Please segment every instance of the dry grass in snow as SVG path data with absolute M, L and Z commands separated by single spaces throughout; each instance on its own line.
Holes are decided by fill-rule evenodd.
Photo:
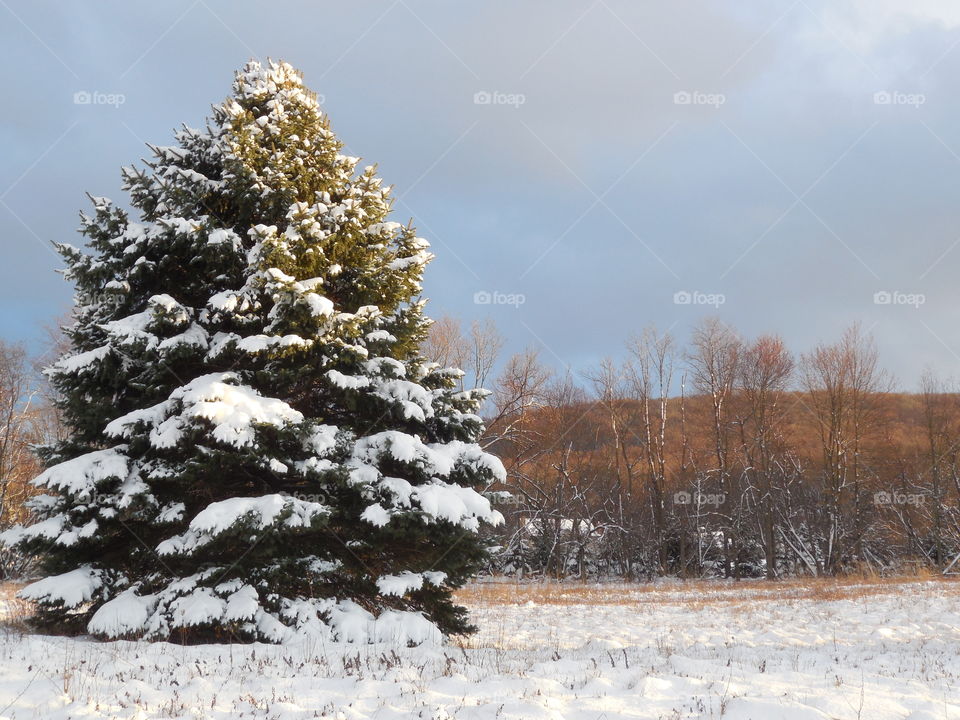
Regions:
M 198 646 L 121 642 L 99 643 L 83 638 L 53 638 L 24 633 L 17 620 L 0 631 L 0 718 L 310 718 L 432 718 L 591 720 L 622 718 L 719 718 L 773 720 L 909 718 L 919 720 L 960 718 L 960 582 L 936 579 L 883 580 L 867 578 L 843 581 L 617 584 L 483 582 L 468 587 L 460 594 L 480 628 L 476 635 L 435 647 L 395 648 L 382 645 Z M 23 615 L 6 588 L 0 598 L 0 614 Z

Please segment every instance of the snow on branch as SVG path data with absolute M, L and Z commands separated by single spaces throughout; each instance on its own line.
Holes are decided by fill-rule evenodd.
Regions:
M 238 497 L 212 503 L 193 518 L 186 533 L 166 540 L 156 548 L 161 555 L 188 554 L 199 548 L 208 544 L 225 533 L 242 530 L 252 530 L 256 532 L 284 528 L 290 529 L 310 527 L 319 519 L 327 516 L 330 510 L 326 505 L 280 494 L 272 494 L 259 497 Z

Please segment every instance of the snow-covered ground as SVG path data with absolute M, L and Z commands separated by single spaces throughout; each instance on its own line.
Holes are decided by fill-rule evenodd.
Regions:
M 432 647 L 215 645 L 194 647 L 25 635 L 12 628 L 0 629 L 0 718 L 317 718 L 495 718 L 595 720 L 621 718 L 725 718 L 758 720 L 832 718 L 960 719 L 960 582 L 926 582 L 763 585 L 759 583 L 635 586 L 519 586 L 506 583 L 472 586 L 463 594 L 481 631 L 465 642 Z

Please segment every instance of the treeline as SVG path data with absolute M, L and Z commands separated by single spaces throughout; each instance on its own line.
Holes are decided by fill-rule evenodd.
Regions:
M 58 412 L 54 406 L 51 392 L 39 373 L 39 367 L 47 358 L 42 358 L 32 361 L 22 346 L 0 341 L 0 531 L 28 519 L 29 511 L 25 503 L 36 492 L 29 483 L 43 469 L 35 450 L 36 446 L 59 437 L 61 430 Z M 24 574 L 29 568 L 33 559 L 18 554 L 4 546 L 0 546 L 0 580 Z
M 696 325 L 686 345 L 651 327 L 629 341 L 622 357 L 575 374 L 556 372 L 533 349 L 502 359 L 503 340 L 492 322 L 476 323 L 464 330 L 455 319 L 437 320 L 423 349 L 427 356 L 444 365 L 465 368 L 464 387 L 488 387 L 486 448 L 501 457 L 508 471 L 508 484 L 489 490 L 507 520 L 493 538 L 498 547 L 490 571 L 520 575 L 658 577 L 829 575 L 859 570 L 901 570 L 911 564 L 944 570 L 960 552 L 960 395 L 929 373 L 923 376 L 920 393 L 896 393 L 892 379 L 880 368 L 874 341 L 854 326 L 835 342 L 794 357 L 776 335 L 747 340 L 715 317 Z M 22 348 L 0 342 L 0 530 L 25 519 L 29 482 L 41 467 L 31 448 L 63 433 L 53 401 L 37 369 L 65 349 L 58 338 L 46 357 L 31 363 Z M 0 548 L 0 578 L 21 574 L 29 561 Z
M 487 447 L 502 458 L 510 475 L 498 505 L 508 521 L 495 538 L 499 548 L 492 571 L 529 575 L 739 577 L 838 574 L 858 570 L 891 571 L 913 564 L 945 569 L 960 551 L 960 398 L 928 372 L 918 394 L 895 393 L 892 379 L 880 368 L 875 343 L 855 325 L 836 340 L 795 358 L 776 335 L 747 340 L 715 317 L 699 323 L 685 346 L 651 328 L 629 341 L 623 361 L 608 360 L 578 375 L 555 373 L 532 350 L 507 359 L 498 378 L 489 377 L 502 344 L 493 326 L 481 323 L 464 332 L 450 318 L 437 323 L 426 350 L 434 359 L 468 368 L 464 383 L 489 386 Z

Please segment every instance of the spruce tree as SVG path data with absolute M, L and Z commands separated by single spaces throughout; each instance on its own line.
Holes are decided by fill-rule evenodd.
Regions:
M 204 130 L 182 128 L 173 147 L 151 147 L 152 159 L 122 173 L 132 213 L 103 198 L 93 198 L 93 214 L 81 216 L 86 250 L 58 244 L 76 291 L 75 323 L 67 330 L 73 349 L 47 370 L 72 433 L 67 440 L 42 450 L 47 469 L 34 481 L 44 492 L 33 501 L 36 521 L 3 534 L 1 541 L 40 556 L 44 578 L 23 589 L 22 596 L 36 602 L 36 623 L 53 631 L 87 631 L 98 636 L 197 641 L 232 638 L 279 642 L 306 632 L 348 642 L 384 639 L 412 642 L 473 629 L 451 596 L 486 559 L 479 525 L 503 520 L 481 493 L 503 475 L 503 466 L 476 444 L 483 428 L 477 413 L 483 393 L 457 391 L 458 371 L 427 363 L 418 350 L 429 324 L 420 295 L 423 269 L 432 256 L 413 228 L 390 220 L 391 197 L 372 166 L 358 171 L 297 71 L 285 63 L 249 63 L 236 76 L 231 96 L 215 108 Z

